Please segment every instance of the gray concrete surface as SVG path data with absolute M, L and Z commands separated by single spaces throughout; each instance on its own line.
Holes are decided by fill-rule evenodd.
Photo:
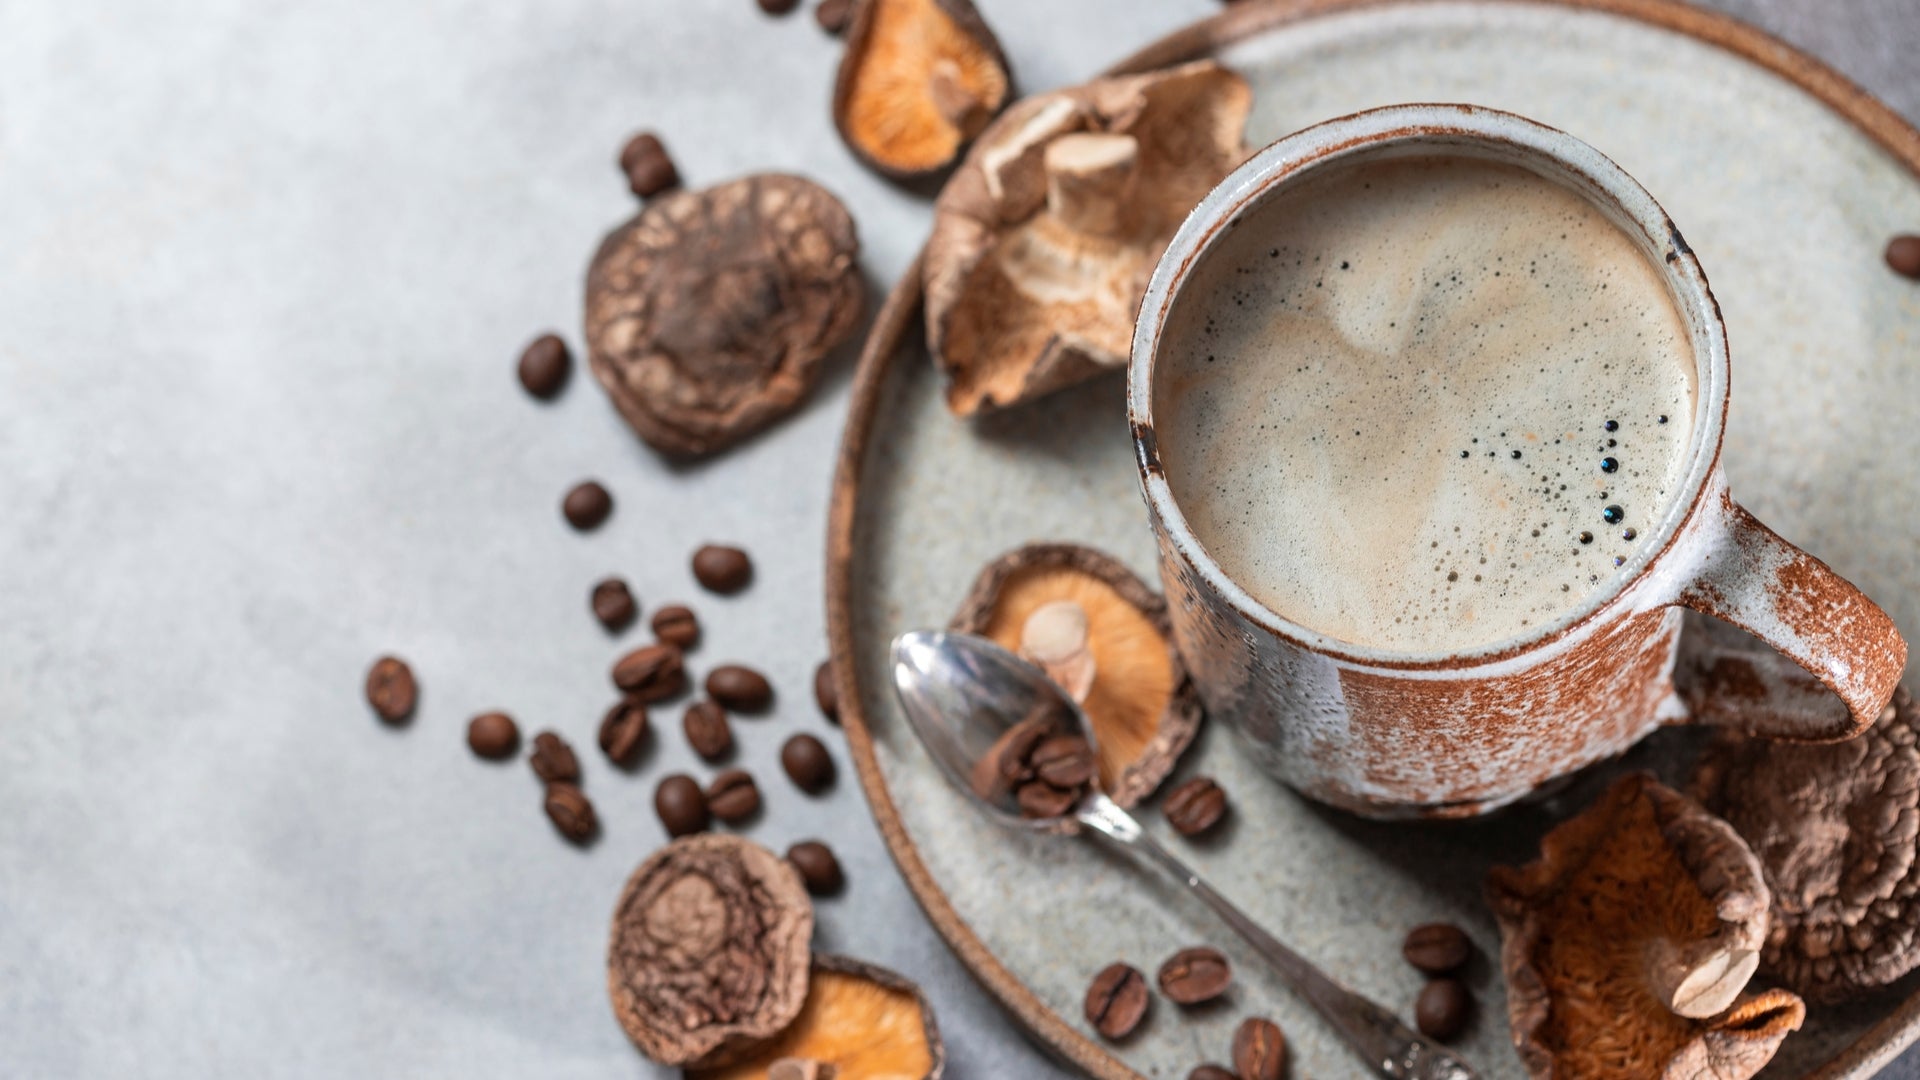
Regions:
M 805 799 L 776 774 L 777 745 L 791 730 L 825 731 L 806 690 L 821 649 L 821 536 L 850 355 L 802 414 L 716 464 L 667 469 L 637 444 L 585 378 L 551 406 L 531 403 L 512 380 L 512 358 L 528 336 L 554 326 L 576 340 L 582 268 L 600 233 L 632 209 L 610 159 L 628 131 L 657 127 L 694 184 L 773 167 L 811 174 L 842 194 L 859 220 L 876 291 L 900 273 L 925 231 L 926 206 L 859 170 L 833 135 L 824 108 L 837 48 L 803 14 L 771 21 L 747 0 L 461 4 L 450 0 L 188 0 L 0 1 L 0 756 L 0 1073 L 10 1076 L 654 1076 L 609 1018 L 599 974 L 607 911 L 625 873 L 663 838 L 649 808 L 652 780 L 675 768 L 695 771 L 672 713 L 639 776 L 607 768 L 590 743 L 620 648 L 586 616 L 587 586 L 608 571 L 626 574 L 647 608 L 692 599 L 709 627 L 700 663 L 743 658 L 769 671 L 783 695 L 774 717 L 739 724 L 743 762 L 760 774 L 770 805 L 749 834 L 773 846 L 824 835 L 840 849 L 852 887 L 820 907 L 819 943 L 911 974 L 936 1000 L 959 1079 L 1055 1076 L 966 978 L 899 884 L 846 769 L 830 796 Z M 1213 0 L 981 0 L 1028 89 L 1076 80 L 1159 33 L 1214 10 Z M 1907 114 L 1920 118 L 1920 8 L 1909 0 L 1724 0 L 1734 10 L 1821 54 Z M 467 715 L 494 706 L 579 745 L 606 835 L 583 852 L 554 837 L 526 766 L 477 763 L 460 742 Z M 387 649 L 411 658 L 426 687 L 418 719 L 400 732 L 376 725 L 358 699 L 365 664 Z M 699 595 L 684 556 L 704 539 L 741 541 L 759 560 L 757 584 L 733 600 Z M 612 522 L 583 538 L 559 521 L 560 493 L 591 474 L 619 500 Z M 1920 1078 L 1913 1054 L 1886 1075 Z

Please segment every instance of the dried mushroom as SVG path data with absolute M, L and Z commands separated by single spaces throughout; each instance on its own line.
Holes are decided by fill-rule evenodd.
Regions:
M 950 625 L 957 631 L 981 634 L 1041 665 L 1083 708 L 1095 737 L 1101 788 L 1122 806 L 1133 806 L 1159 786 L 1193 738 L 1201 719 L 1201 705 L 1172 639 L 1165 601 L 1117 559 L 1091 548 L 1064 544 L 1032 544 L 1001 556 L 983 569 Z
M 984 134 L 939 197 L 923 267 L 930 352 L 949 379 L 947 406 L 959 416 L 1023 402 L 1125 365 L 1138 304 L 1156 262 L 1184 217 L 1246 154 L 1242 131 L 1253 99 L 1245 80 L 1214 62 L 1202 61 L 1143 75 L 1105 79 L 1019 101 Z
M 1676 1080 L 1739 1080 L 1757 1072 L 1805 1016 L 1802 1000 L 1783 989 L 1743 995 L 1766 930 L 1768 897 L 1757 859 L 1728 825 L 1643 773 L 1624 776 L 1590 808 L 1545 835 L 1540 860 L 1521 868 L 1496 867 L 1489 875 L 1488 896 L 1502 930 L 1510 1019 L 1517 1049 L 1531 1076 L 1556 1080 L 1630 1076 Z
M 1761 957 L 1761 972 L 1816 1002 L 1835 1002 L 1894 981 L 1920 963 L 1920 866 L 1916 862 L 1916 843 L 1920 841 L 1920 754 L 1915 725 L 1920 716 L 1909 693 L 1902 687 L 1874 726 L 1851 741 L 1822 745 L 1786 744 L 1724 732 L 1703 754 L 1693 778 L 1694 792 L 1710 810 L 1723 816 L 1757 853 L 1772 897 L 1771 926 Z
M 836 81 L 833 105 L 834 122 L 849 147 L 865 162 L 885 175 L 900 179 L 922 178 L 947 168 L 1011 97 L 1010 72 L 998 43 L 969 0 L 862 0 L 855 14 Z
M 690 1072 L 694 1080 L 807 1080 L 938 1080 L 944 1068 L 944 1050 L 932 1011 L 914 984 L 884 969 L 842 957 L 815 954 L 806 1001 L 797 1018 L 778 1037 L 758 1047 L 751 1057 L 724 1068 Z
M 800 1014 L 808 993 L 809 944 L 813 923 L 811 903 L 796 869 L 772 852 L 740 837 L 708 834 L 675 840 L 642 863 L 629 879 L 615 908 L 608 954 L 608 986 L 616 1018 L 639 1049 L 655 1062 L 677 1066 L 716 1066 L 739 1060 L 782 1031 Z
M 864 285 L 857 265 L 858 243 L 853 220 L 835 196 L 806 178 L 762 173 L 700 191 L 663 195 L 605 238 L 591 263 L 587 283 L 585 323 L 592 369 L 625 419 L 644 440 L 667 456 L 695 457 L 723 450 L 796 408 L 820 378 L 824 356 L 854 333 L 864 308 Z

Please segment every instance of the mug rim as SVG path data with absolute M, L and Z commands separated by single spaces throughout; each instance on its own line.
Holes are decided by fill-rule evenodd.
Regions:
M 1128 416 L 1143 494 L 1164 538 L 1185 562 L 1246 620 L 1300 647 L 1350 663 L 1397 671 L 1456 670 L 1522 657 L 1565 640 L 1647 580 L 1656 562 L 1669 550 L 1707 494 L 1718 463 L 1729 391 L 1730 361 L 1724 321 L 1703 269 L 1671 218 L 1648 191 L 1606 155 L 1573 135 L 1510 112 L 1470 104 L 1416 103 L 1378 107 L 1325 121 L 1281 138 L 1248 158 L 1209 192 L 1186 217 L 1153 270 L 1137 316 L 1128 366 Z M 1456 146 L 1476 143 L 1519 153 L 1585 180 L 1591 192 L 1546 175 L 1594 204 L 1643 244 L 1642 255 L 1656 268 L 1687 330 L 1696 373 L 1694 417 L 1682 482 L 1648 538 L 1615 581 L 1536 629 L 1464 648 L 1440 651 L 1389 649 L 1343 641 L 1286 618 L 1260 602 L 1224 572 L 1194 536 L 1160 464 L 1153 409 L 1155 360 L 1172 306 L 1200 260 L 1239 216 L 1282 188 L 1324 168 L 1389 146 L 1422 143 Z

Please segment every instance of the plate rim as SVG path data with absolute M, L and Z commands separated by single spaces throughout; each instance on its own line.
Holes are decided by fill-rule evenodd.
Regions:
M 1145 1080 L 1112 1052 L 1074 1028 L 1063 1016 L 1044 1003 L 987 948 L 931 875 L 897 810 L 876 758 L 853 664 L 853 558 L 858 532 L 862 475 L 889 375 L 921 313 L 923 245 L 885 299 L 859 355 L 837 457 L 829 510 L 825 581 L 828 642 L 841 723 L 862 792 L 888 850 L 911 894 L 939 935 L 973 976 L 1043 1049 L 1097 1080 Z M 1476 0 L 1613 14 L 1686 35 L 1734 54 L 1801 88 L 1860 130 L 1920 179 L 1920 131 L 1881 101 L 1820 60 L 1767 32 L 1731 16 L 1673 0 Z M 1282 25 L 1367 7 L 1414 6 L 1446 0 L 1245 0 L 1158 39 L 1098 73 L 1103 76 L 1139 72 L 1212 55 L 1229 46 Z M 1870 1076 L 1920 1037 L 1920 990 L 1915 990 L 1884 1019 L 1807 1076 L 1807 1080 L 1853 1080 Z

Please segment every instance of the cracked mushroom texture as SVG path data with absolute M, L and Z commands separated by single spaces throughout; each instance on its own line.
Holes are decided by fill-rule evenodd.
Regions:
M 1503 932 L 1502 962 L 1508 985 L 1509 1017 L 1517 1050 L 1532 1077 L 1560 1080 L 1631 1076 L 1672 1080 L 1740 1080 L 1759 1071 L 1804 1017 L 1804 1003 L 1785 989 L 1744 993 L 1766 931 L 1768 896 L 1757 859 L 1731 827 L 1645 773 L 1625 776 L 1589 808 L 1545 835 L 1540 860 L 1521 868 L 1496 867 L 1489 875 L 1487 895 Z
M 982 135 L 940 195 L 923 265 L 929 350 L 948 378 L 947 405 L 962 416 L 1024 402 L 1125 365 L 1138 304 L 1157 260 L 1186 214 L 1248 153 L 1242 135 L 1253 97 L 1243 78 L 1210 60 L 1136 76 L 1116 77 L 1025 99 L 1012 107 Z
M 842 1080 L 938 1080 L 944 1069 L 944 1049 L 931 1008 L 915 984 L 885 969 L 844 957 L 816 953 L 806 1000 L 798 1016 L 780 1035 L 758 1046 L 751 1056 L 724 1068 L 690 1071 L 691 1080 L 772 1080 L 774 1064 L 785 1062 L 796 1075 L 807 1075 L 809 1065 L 816 1076 Z
M 1012 96 L 1011 75 L 1000 46 L 970 0 L 860 0 L 834 85 L 833 118 L 842 138 L 863 162 L 886 176 L 904 181 L 927 177 L 946 169 Z
M 825 356 L 857 329 L 865 302 L 854 223 L 843 205 L 827 190 L 797 175 L 758 174 L 696 192 L 678 192 L 659 198 L 604 239 L 590 265 L 586 290 L 585 333 L 592 370 L 622 415 L 645 442 L 667 456 L 690 459 L 726 449 L 795 409 L 819 380 Z
M 1704 752 L 1693 775 L 1693 791 L 1709 809 L 1723 816 L 1757 853 L 1772 896 L 1771 928 L 1762 953 L 1761 973 L 1819 1003 L 1835 1003 L 1890 983 L 1920 963 L 1920 867 L 1915 858 L 1920 838 L 1920 713 L 1907 689 L 1901 688 L 1874 726 L 1848 742 L 1813 746 L 1781 743 L 1724 732 Z

